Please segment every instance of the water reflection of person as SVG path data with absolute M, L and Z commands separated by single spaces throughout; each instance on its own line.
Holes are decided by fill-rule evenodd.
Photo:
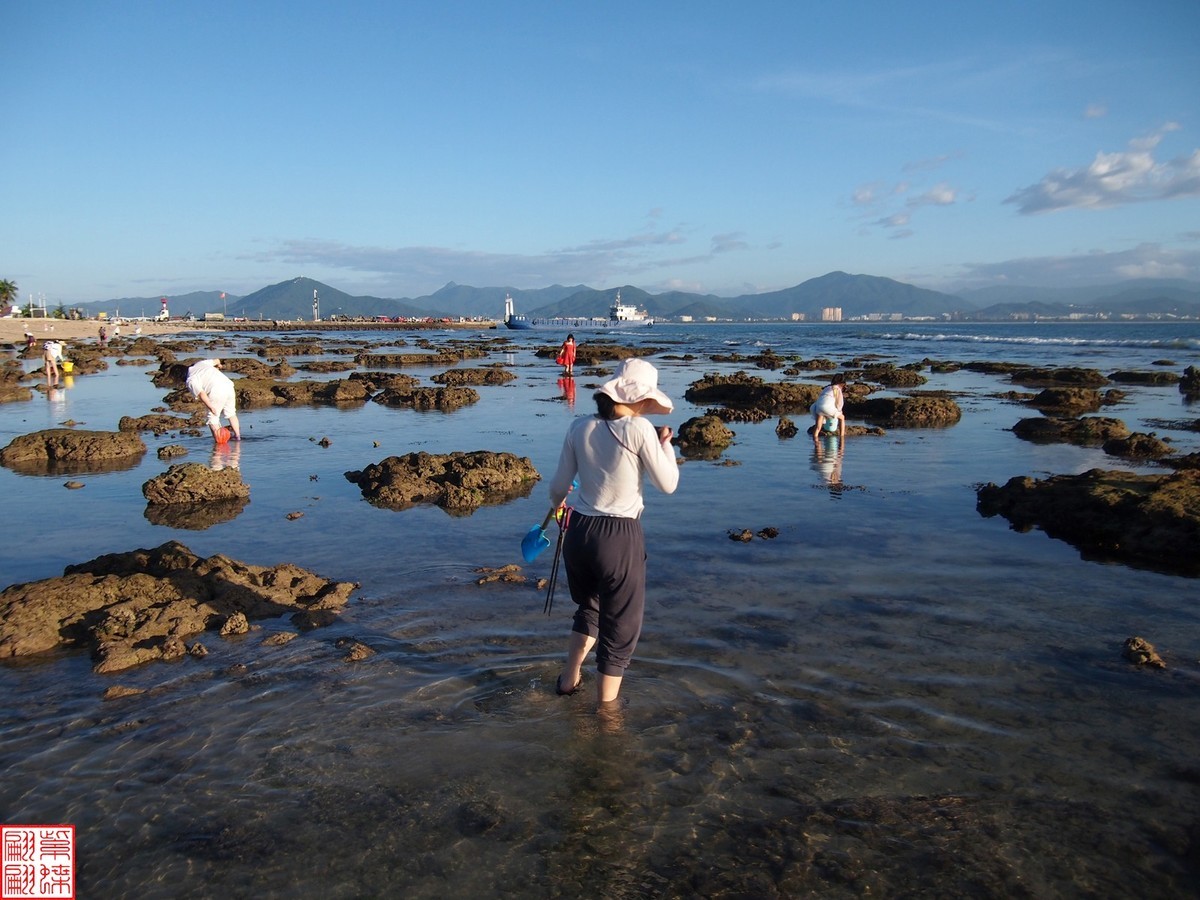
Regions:
M 576 383 L 573 376 L 565 376 L 558 379 L 557 384 L 569 409 L 573 409 L 575 404 L 576 394 Z
M 838 436 L 830 434 L 819 438 L 814 442 L 813 461 L 813 469 L 821 474 L 828 485 L 832 488 L 840 488 L 842 484 L 842 466 L 844 451 L 844 443 Z
M 240 469 L 240 457 L 242 445 L 240 441 L 229 441 L 225 443 L 214 444 L 209 467 L 214 471 L 220 471 L 227 468 Z

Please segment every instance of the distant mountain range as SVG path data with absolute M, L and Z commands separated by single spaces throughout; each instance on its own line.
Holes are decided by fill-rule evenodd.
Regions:
M 1050 288 L 992 287 L 952 295 L 881 277 L 833 272 L 783 290 L 728 298 L 676 291 L 653 295 L 628 284 L 619 288 L 623 302 L 644 308 L 653 318 L 665 320 L 788 320 L 821 321 L 823 309 L 840 308 L 842 319 L 939 319 L 969 321 L 1003 321 L 1035 318 L 1099 318 L 1200 319 L 1200 283 L 1173 279 L 1141 279 L 1085 288 L 1054 289 Z M 585 318 L 606 316 L 618 290 L 556 285 L 529 291 L 511 287 L 472 287 L 450 283 L 432 294 L 406 300 L 352 295 L 308 278 L 297 277 L 242 296 L 224 296 L 216 290 L 167 297 L 171 316 L 216 314 L 253 319 L 312 319 L 315 290 L 321 317 L 480 317 L 501 320 L 506 295 L 512 295 L 518 312 L 534 318 Z M 77 306 L 90 316 L 104 310 L 109 316 L 155 315 L 159 309 L 160 297 L 92 302 Z

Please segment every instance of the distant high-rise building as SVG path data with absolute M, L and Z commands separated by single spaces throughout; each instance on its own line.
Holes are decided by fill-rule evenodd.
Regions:
M 842 308 L 838 307 L 827 307 L 822 309 L 821 317 L 822 321 L 833 322 L 838 322 L 842 321 Z

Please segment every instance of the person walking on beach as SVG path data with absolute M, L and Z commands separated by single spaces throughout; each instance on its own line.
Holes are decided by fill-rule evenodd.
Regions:
M 552 507 L 561 506 L 577 479 L 574 503 L 567 522 L 562 554 L 571 595 L 577 605 L 564 664 L 555 689 L 560 696 L 574 694 L 583 682 L 581 667 L 589 652 L 595 647 L 598 673 L 597 699 L 601 709 L 616 700 L 642 630 L 645 603 L 646 555 L 641 519 L 644 475 L 664 494 L 676 491 L 679 475 L 668 425 L 656 429 L 643 416 L 670 413 L 673 402 L 657 388 L 658 372 L 649 362 L 636 358 L 624 360 L 613 378 L 600 386 L 594 397 L 598 413 L 573 420 L 565 436 L 557 469 L 548 486 Z
M 844 442 L 846 425 L 843 409 L 844 405 L 844 391 L 845 375 L 837 372 L 831 379 L 831 383 L 822 390 L 810 411 L 813 415 L 815 420 L 813 431 L 814 442 L 819 441 L 826 419 L 837 420 L 839 437 Z
M 58 361 L 61 357 L 62 351 L 61 344 L 55 340 L 45 340 L 43 344 L 43 357 L 44 367 L 49 385 L 58 385 L 60 378 Z
M 106 325 L 101 325 L 99 329 L 99 343 L 101 348 L 106 347 L 108 336 Z
M 561 346 L 555 361 L 560 365 L 564 367 L 564 376 L 573 377 L 573 369 L 576 357 L 576 352 L 577 348 L 573 334 L 568 334 L 567 338 Z
M 208 410 L 207 423 L 216 442 L 223 415 L 227 419 L 235 440 L 241 440 L 240 423 L 236 413 L 235 392 L 233 381 L 221 372 L 221 359 L 206 359 L 196 363 L 187 370 L 186 388 L 203 403 Z

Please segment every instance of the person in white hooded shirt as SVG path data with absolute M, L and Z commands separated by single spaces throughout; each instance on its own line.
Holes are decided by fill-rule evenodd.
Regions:
M 236 404 L 234 384 L 221 370 L 221 359 L 206 359 L 196 363 L 187 370 L 186 388 L 203 403 L 208 410 L 207 423 L 215 440 L 217 440 L 222 416 L 228 419 L 233 436 L 237 440 L 241 440 L 240 423 L 236 413 Z
M 614 378 L 602 384 L 594 396 L 598 413 L 574 420 L 567 432 L 556 471 L 548 486 L 552 507 L 560 506 L 578 481 L 563 543 L 563 559 L 571 596 L 577 606 L 567 650 L 567 660 L 555 686 L 560 696 L 576 693 L 582 682 L 581 666 L 588 653 L 595 647 L 598 673 L 597 698 L 601 708 L 615 701 L 641 632 L 645 602 L 646 551 L 640 517 L 643 509 L 642 476 L 668 495 L 677 489 L 679 474 L 668 425 L 657 429 L 642 416 L 668 413 L 674 408 L 670 399 L 657 388 L 658 372 L 649 362 L 634 358 L 623 361 Z

